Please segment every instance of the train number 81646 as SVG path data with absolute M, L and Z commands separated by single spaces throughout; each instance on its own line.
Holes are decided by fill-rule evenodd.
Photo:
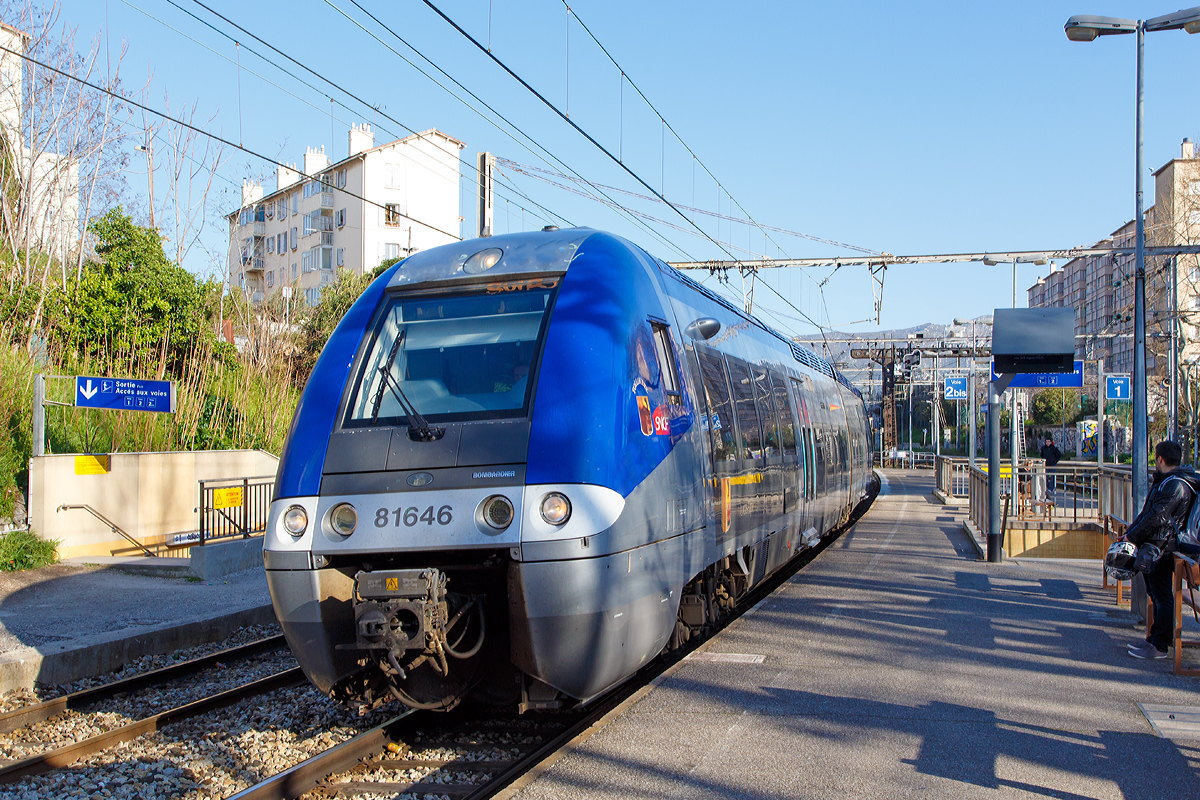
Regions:
M 389 521 L 393 527 L 398 527 L 402 524 L 407 527 L 413 527 L 421 523 L 431 526 L 435 523 L 442 526 L 449 525 L 453 520 L 453 508 L 449 505 L 444 505 L 435 510 L 434 506 L 427 507 L 423 510 L 417 507 L 398 507 L 394 509 L 378 508 L 375 513 L 375 527 L 380 528 L 388 527 Z

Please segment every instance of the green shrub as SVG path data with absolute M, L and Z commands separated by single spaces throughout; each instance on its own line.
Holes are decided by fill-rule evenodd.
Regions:
M 0 536 L 0 571 L 15 571 L 38 568 L 52 564 L 57 561 L 56 547 L 60 543 L 56 540 L 46 540 L 39 537 L 31 531 L 16 531 Z

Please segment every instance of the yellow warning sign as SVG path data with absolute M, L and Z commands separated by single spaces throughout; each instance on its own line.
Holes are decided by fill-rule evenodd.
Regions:
M 230 488 L 213 489 L 213 508 L 218 509 L 238 507 L 242 506 L 244 498 L 243 493 L 243 487 L 228 487 Z
M 398 591 L 398 578 L 394 577 L 387 577 L 386 580 L 386 591 Z
M 108 474 L 110 470 L 110 459 L 109 455 L 77 455 L 74 460 L 74 471 L 76 475 L 99 475 Z

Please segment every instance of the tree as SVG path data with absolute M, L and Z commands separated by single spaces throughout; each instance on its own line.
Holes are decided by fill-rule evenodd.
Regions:
M 301 323 L 297 371 L 300 378 L 306 381 L 326 343 L 338 324 L 353 304 L 373 281 L 399 259 L 388 259 L 372 270 L 360 275 L 348 270 L 339 271 L 333 283 L 323 287 L 320 302 Z
M 166 258 L 158 230 L 136 226 L 120 206 L 95 221 L 88 229 L 97 238 L 96 252 L 101 261 L 87 264 L 73 290 L 63 296 L 64 305 L 58 322 L 62 338 L 79 352 L 110 362 L 114 356 L 147 361 L 156 358 L 160 377 L 168 367 L 180 366 L 188 349 L 200 336 L 213 336 L 205 322 L 206 299 L 216 294 L 216 284 L 199 282 L 191 273 Z
M 1079 392 L 1074 389 L 1045 389 L 1034 396 L 1031 408 L 1031 418 L 1037 425 L 1050 425 L 1073 424 L 1079 417 Z
M 98 35 L 80 53 L 76 48 L 76 30 L 60 24 L 57 5 L 46 9 L 27 0 L 14 0 L 0 5 L 0 18 L 14 29 L 2 33 L 8 51 L 0 54 L 0 254 L 9 290 L 34 298 L 27 319 L 9 321 L 23 324 L 25 339 L 30 339 L 39 329 L 52 280 L 64 289 L 71 271 L 79 278 L 88 253 L 85 225 L 94 208 L 112 208 L 123 190 L 126 156 L 120 145 L 128 110 L 112 95 L 90 90 L 72 76 L 95 83 L 119 94 L 121 52 L 103 75 Z

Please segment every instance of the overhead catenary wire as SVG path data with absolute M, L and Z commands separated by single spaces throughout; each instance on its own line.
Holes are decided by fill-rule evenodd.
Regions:
M 700 228 L 677 207 L 652 188 L 646 181 L 579 125 L 571 120 L 564 112 L 533 87 L 493 53 L 489 52 L 487 48 L 436 6 L 431 0 L 423 0 L 432 10 L 524 87 L 545 105 L 590 142 L 606 156 L 653 194 L 657 196 L 681 217 L 698 230 L 713 244 L 732 258 L 737 260 L 730 252 Z
M 403 60 L 431 81 L 532 154 L 548 164 L 547 157 L 575 175 L 580 174 L 500 112 L 464 85 L 362 5 L 356 0 L 349 0 L 352 4 L 389 34 L 498 118 L 527 140 L 528 144 L 522 141 L 453 92 L 373 33 L 347 13 L 329 0 L 323 0 L 329 5 L 394 54 Z M 629 218 L 634 224 L 676 252 L 687 252 L 636 218 Z M 544 157 L 535 152 L 530 145 L 545 153 Z M 599 199 L 593 194 L 591 199 Z M 597 192 L 606 197 L 603 192 Z
M 238 68 L 239 74 L 242 70 L 315 110 L 324 113 L 322 109 L 313 102 L 259 73 L 244 66 L 185 32 L 167 22 L 126 0 L 120 0 L 127 6 Z M 352 122 L 333 115 L 333 108 L 335 104 L 353 114 L 355 110 L 346 104 L 318 88 L 273 60 L 242 43 L 183 8 L 168 0 L 176 8 L 220 35 L 256 56 L 266 63 L 328 99 L 330 103 L 330 117 L 348 128 Z M 449 181 L 452 179 L 422 163 L 416 162 L 416 166 L 429 172 L 437 178 Z M 400 138 L 384 126 L 379 126 L 376 120 L 376 127 L 394 137 Z M 459 157 L 460 164 L 474 170 L 476 166 Z M 404 130 L 417 136 L 412 129 L 393 119 Z M 551 211 L 542 207 L 544 211 L 564 221 L 565 219 Z M 252 33 L 244 31 L 247 35 L 257 39 Z M 474 188 L 475 193 L 478 197 L 478 188 Z M 534 202 L 526 197 L 529 202 Z
M 265 162 L 288 169 L 293 169 L 282 162 L 208 131 L 202 128 L 143 104 L 119 92 L 110 90 L 65 71 L 56 68 L 25 53 L 0 45 L 0 51 L 19 57 L 26 61 L 99 92 L 116 98 L 129 105 L 185 128 L 219 143 L 246 153 Z M 391 213 L 459 241 L 460 237 L 431 224 L 392 209 Z M 375 207 L 386 210 L 386 206 L 346 189 L 330 186 L 336 191 Z M 307 180 L 318 180 L 318 176 L 305 173 L 300 170 L 294 170 L 298 175 Z

